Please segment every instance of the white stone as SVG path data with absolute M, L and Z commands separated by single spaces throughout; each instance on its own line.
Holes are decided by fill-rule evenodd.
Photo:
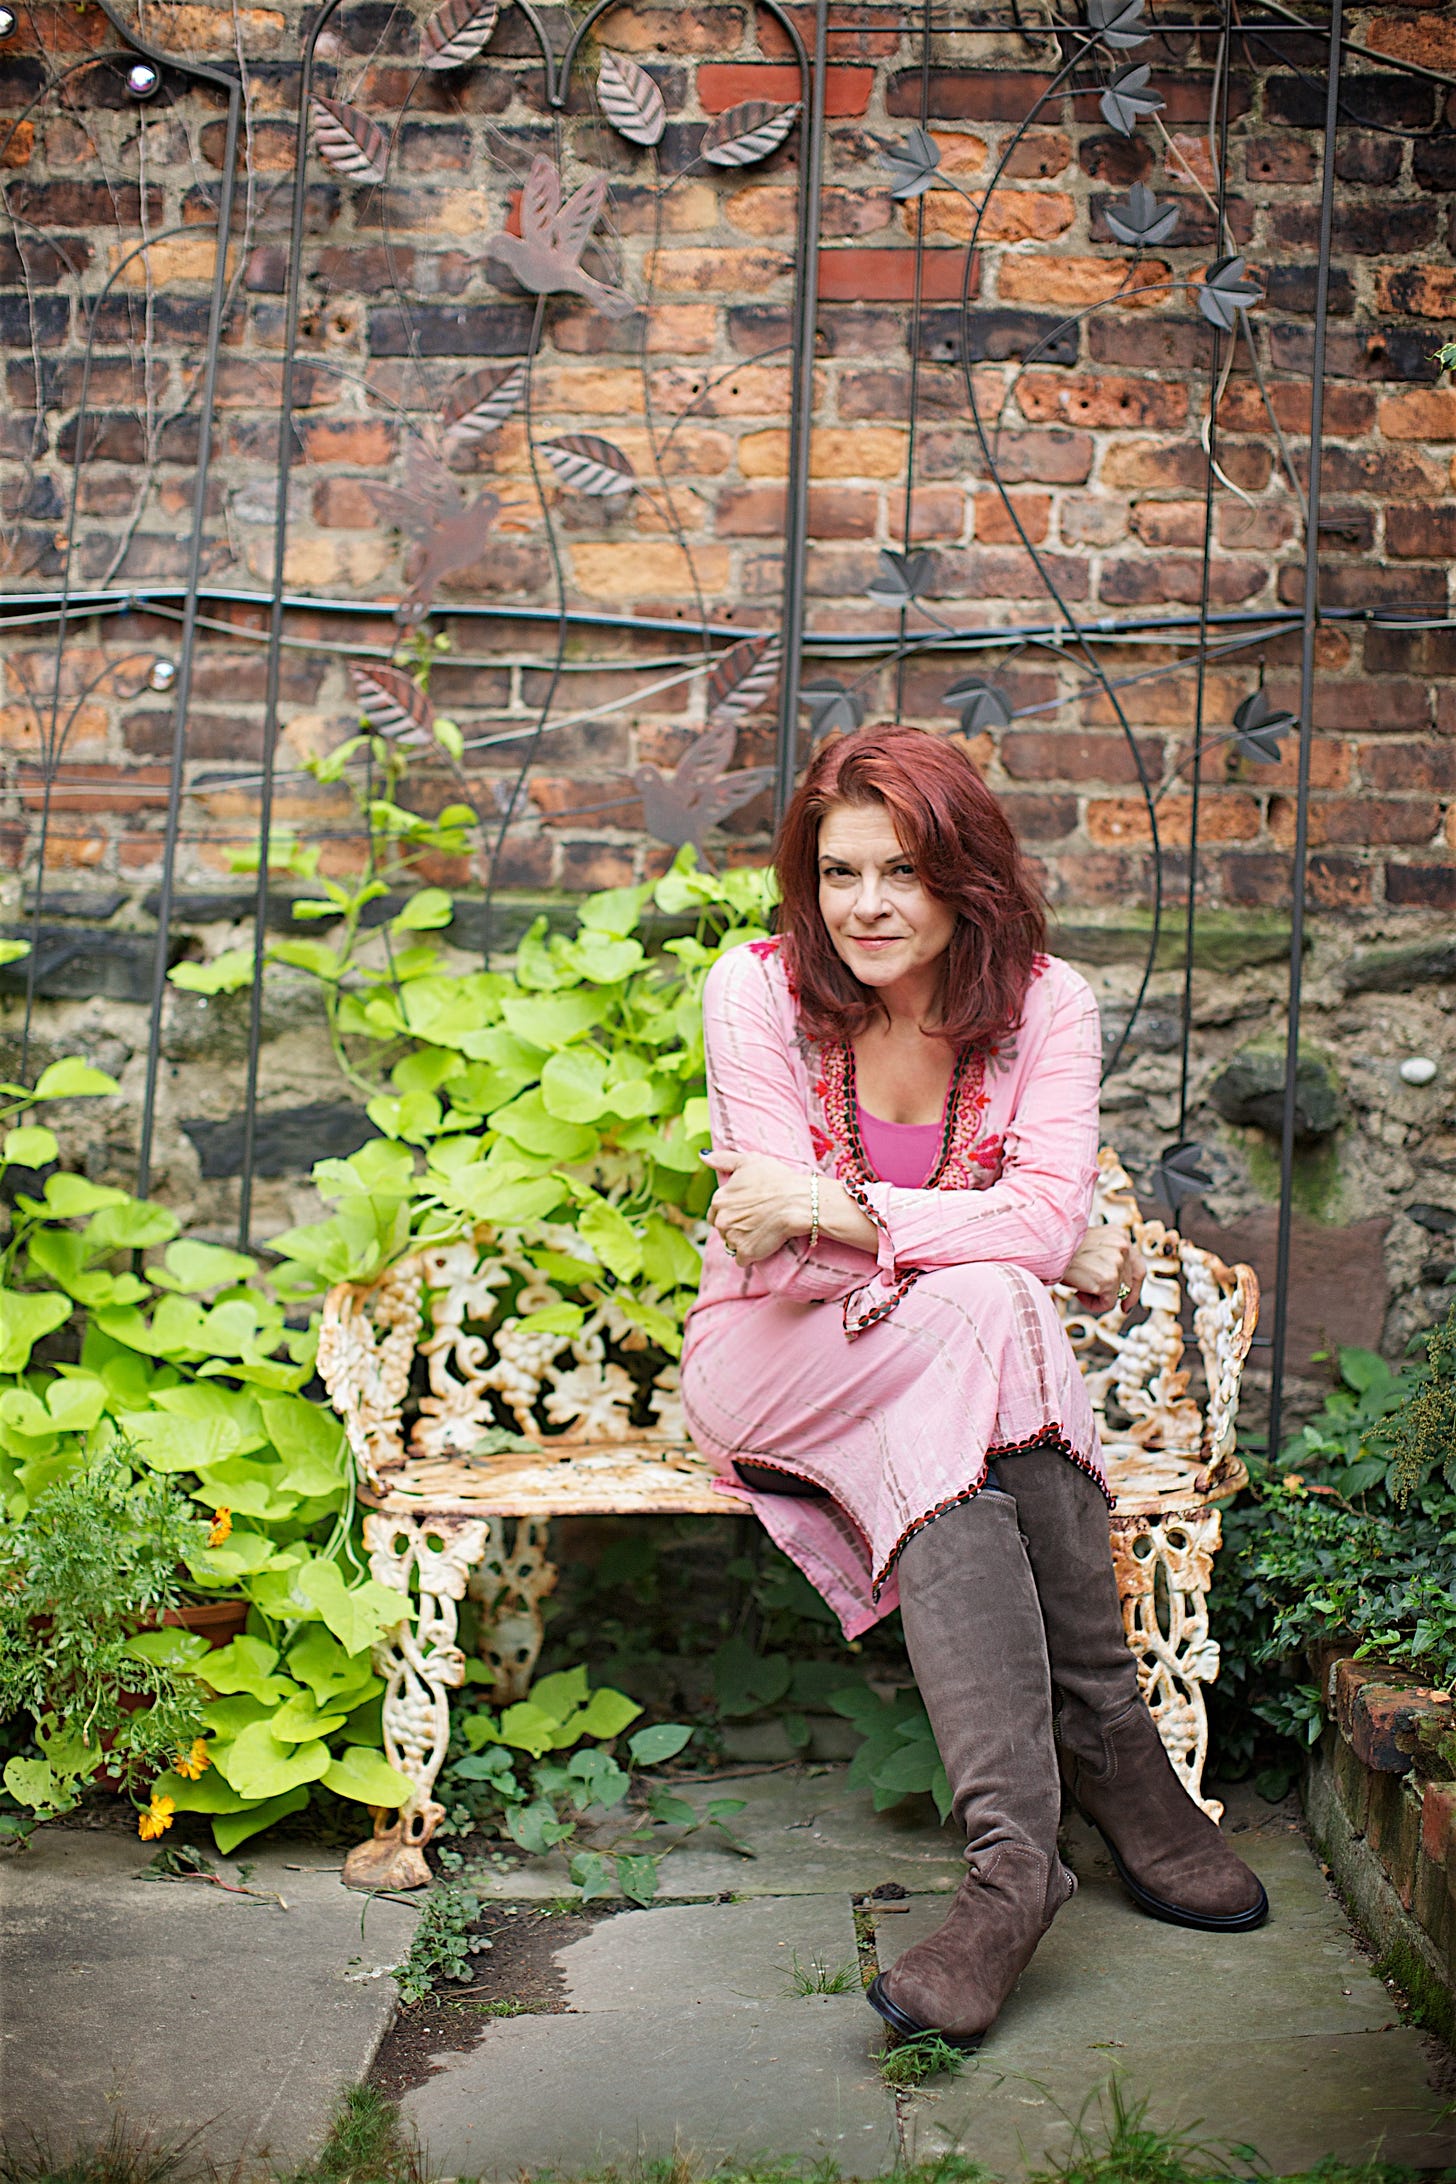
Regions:
M 1437 1064 L 1427 1056 L 1411 1056 L 1399 1064 L 1399 1074 L 1408 1085 L 1421 1086 L 1429 1084 L 1438 1074 Z

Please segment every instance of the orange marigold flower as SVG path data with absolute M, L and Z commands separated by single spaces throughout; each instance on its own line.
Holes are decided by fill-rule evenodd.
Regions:
M 230 1535 L 233 1528 L 230 1508 L 224 1506 L 217 1509 L 206 1542 L 208 1548 L 215 1548 L 222 1545 Z
M 1297 1493 L 1305 1488 L 1304 1476 L 1296 1472 L 1291 1472 L 1284 1475 L 1281 1481 L 1282 1486 L 1287 1490 Z
M 178 1754 L 174 1762 L 174 1771 L 188 1780 L 197 1780 L 211 1763 L 205 1739 L 197 1738 L 191 1746 L 190 1751 Z
M 154 1794 L 147 1809 L 139 1815 L 138 1832 L 143 1841 L 159 1838 L 171 1825 L 176 1810 L 175 1801 L 171 1798 Z

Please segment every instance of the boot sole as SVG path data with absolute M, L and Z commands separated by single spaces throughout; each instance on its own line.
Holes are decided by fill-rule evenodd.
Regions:
M 932 2026 L 921 2025 L 900 2009 L 886 1994 L 881 1975 L 876 1977 L 866 1992 L 867 2002 L 902 2039 L 910 2041 L 933 2033 L 951 2047 L 966 2054 L 977 2052 L 985 2035 L 958 2037 L 949 2035 Z
M 1138 1907 L 1151 1916 L 1165 1922 L 1197 1930 L 1218 1933 L 1233 1933 L 1253 1930 L 1263 1925 L 1268 1917 L 1270 1908 L 1267 1894 L 1260 1882 L 1258 1901 L 1244 1912 L 1223 1915 L 1198 1913 L 1170 1903 L 1153 1895 L 1131 1875 L 1106 1833 L 1084 1813 L 1106 1847 L 1122 1883 Z

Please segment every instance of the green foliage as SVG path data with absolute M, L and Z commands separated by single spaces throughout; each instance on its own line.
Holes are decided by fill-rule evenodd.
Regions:
M 710 1799 L 702 1814 L 666 1784 L 642 1782 L 638 1776 L 680 1755 L 695 1733 L 686 1725 L 660 1722 L 634 1730 L 619 1754 L 618 1741 L 643 1710 L 624 1694 L 608 1687 L 589 1689 L 586 1669 L 578 1667 L 538 1679 L 527 1698 L 497 1713 L 485 1707 L 452 1722 L 452 1751 L 465 1746 L 442 1773 L 439 1795 L 450 1808 L 441 1835 L 462 1835 L 483 1826 L 532 1856 L 559 1849 L 567 1856 L 569 1875 L 585 1903 L 617 1891 L 643 1905 L 657 1894 L 659 1862 L 691 1832 L 709 1825 L 747 1856 L 726 1825 L 744 1806 L 743 1799 Z
M 834 1710 L 852 1721 L 864 1739 L 854 1757 L 847 1778 L 850 1786 L 870 1788 L 876 1811 L 887 1809 L 908 1795 L 930 1793 L 942 1821 L 950 1811 L 951 1792 L 923 1703 L 913 1687 L 883 1699 L 867 1687 L 837 1692 L 829 1701 Z
M 793 1997 L 806 1999 L 819 1995 L 835 1995 L 862 1991 L 862 1984 L 858 1962 L 850 1961 L 831 1967 L 823 1956 L 813 1956 L 805 1966 L 794 1951 L 788 1976 L 790 1992 Z
M 881 2078 L 886 2086 L 896 2091 L 914 2091 L 933 2077 L 954 2078 L 964 2069 L 968 2056 L 935 2032 L 927 2032 L 908 2039 L 898 2039 L 888 2043 L 877 2056 Z
M 202 1546 L 207 1531 L 183 1493 L 166 1477 L 135 1478 L 122 1443 L 43 1489 L 21 1523 L 0 1526 L 0 1719 L 29 1719 L 39 1756 L 14 1755 L 4 1767 L 4 1786 L 15 1802 L 42 1819 L 70 1809 L 102 1765 L 114 1780 L 134 1793 L 161 1770 L 189 1753 L 203 1726 L 197 1684 L 168 1657 L 160 1619 L 179 1604 L 178 1565 Z
M 1212 1687 L 1218 1763 L 1228 1774 L 1258 1766 L 1257 1785 L 1272 1796 L 1289 1786 L 1300 1751 L 1317 1740 L 1323 1717 L 1320 1690 L 1308 1679 L 1307 1650 L 1334 1636 L 1444 1686 L 1456 1679 L 1456 1492 L 1449 1473 L 1456 1420 L 1456 1311 L 1426 1339 L 1426 1360 L 1392 1367 L 1371 1351 L 1342 1350 L 1338 1377 L 1318 1415 L 1285 1445 L 1278 1468 L 1251 1461 L 1252 1494 L 1224 1514 L 1224 1540 L 1211 1597 L 1213 1631 L 1221 1647 L 1220 1681 Z M 1433 1750 L 1432 1767 L 1445 1772 L 1446 1757 Z
M 429 1997 L 441 1981 L 468 1984 L 473 1974 L 471 1958 L 492 1946 L 490 1940 L 471 1931 L 480 1914 L 482 1899 L 458 1872 L 442 1876 L 425 1897 L 407 1956 L 394 1971 L 401 2003 L 408 2008 Z

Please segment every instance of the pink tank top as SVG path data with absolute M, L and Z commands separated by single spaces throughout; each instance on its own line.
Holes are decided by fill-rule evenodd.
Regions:
M 886 1121 L 869 1113 L 861 1103 L 857 1103 L 860 1138 L 878 1178 L 898 1188 L 918 1189 L 924 1186 L 936 1161 L 944 1124 L 908 1125 Z

